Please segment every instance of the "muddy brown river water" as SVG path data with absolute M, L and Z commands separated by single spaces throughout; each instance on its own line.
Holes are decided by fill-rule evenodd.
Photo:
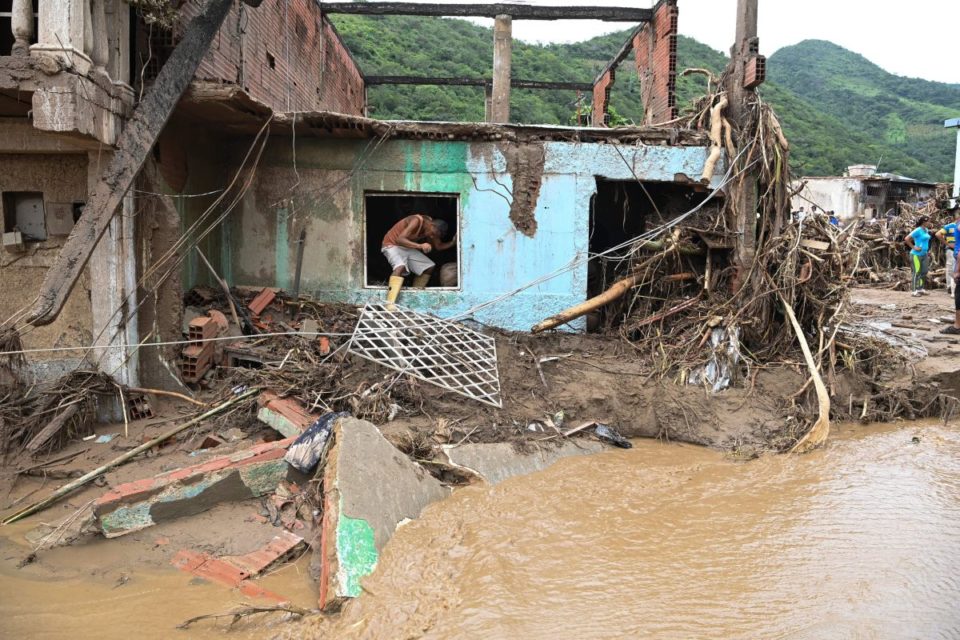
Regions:
M 238 637 L 331 638 L 803 638 L 960 638 L 960 428 L 938 424 L 841 428 L 825 449 L 802 457 L 778 456 L 743 463 L 701 448 L 641 441 L 631 450 L 563 460 L 544 472 L 507 481 L 495 487 L 470 487 L 429 508 L 419 520 L 402 526 L 386 549 L 376 573 L 365 582 L 366 593 L 333 619 L 241 631 Z M 186 616 L 222 610 L 227 599 L 218 587 L 200 585 L 185 592 L 186 578 L 172 572 L 133 576 L 138 590 L 114 590 L 82 576 L 68 583 L 39 583 L 5 570 L 0 577 L 0 637 L 111 638 L 218 637 L 211 627 L 176 633 L 172 627 Z M 178 592 L 191 598 L 185 603 L 169 595 Z

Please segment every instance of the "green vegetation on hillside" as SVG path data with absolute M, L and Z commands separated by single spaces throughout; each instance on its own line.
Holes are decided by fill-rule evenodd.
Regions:
M 960 115 L 960 85 L 940 83 L 896 76 L 885 71 L 859 55 L 825 41 L 808 40 L 776 52 L 769 61 L 770 80 L 784 90 L 803 97 L 852 132 L 857 132 L 874 146 L 878 153 L 862 160 L 871 163 L 882 161 L 880 169 L 931 180 L 951 181 L 956 139 L 954 132 L 943 128 L 943 121 Z
M 851 164 L 881 162 L 881 169 L 927 180 L 951 180 L 954 136 L 942 127 L 943 119 L 960 116 L 960 86 L 895 77 L 859 56 L 827 42 L 809 41 L 778 51 L 769 61 L 770 81 L 762 87 L 761 95 L 776 108 L 792 146 L 796 172 L 803 175 L 835 175 Z M 492 58 L 492 30 L 461 20 L 394 16 L 372 17 L 343 15 L 335 17 L 335 24 L 365 74 L 435 76 L 489 78 Z M 516 41 L 513 53 L 513 75 L 517 79 L 591 82 L 627 39 L 628 30 L 573 44 L 534 45 Z M 379 86 L 368 89 L 372 116 L 387 119 L 452 120 L 479 121 L 483 119 L 483 89 L 478 87 Z M 568 124 L 574 121 L 578 108 L 589 109 L 591 96 L 567 91 L 513 90 L 511 110 L 514 121 L 525 123 Z M 627 122 L 643 120 L 638 80 L 630 56 L 620 67 L 611 97 L 611 109 Z M 680 37 L 678 68 L 707 68 L 718 74 L 726 64 L 727 57 L 694 39 Z M 701 75 L 678 80 L 678 102 L 682 109 L 705 91 L 705 81 Z

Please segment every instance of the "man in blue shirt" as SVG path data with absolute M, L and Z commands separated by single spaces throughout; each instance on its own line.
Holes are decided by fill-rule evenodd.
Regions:
M 937 231 L 936 235 L 939 240 L 945 243 L 945 274 L 948 293 L 952 296 L 954 295 L 955 285 L 954 273 L 955 269 L 957 246 L 955 239 L 958 227 L 957 219 L 947 224 Z M 955 219 L 960 215 L 960 209 L 955 209 L 951 211 Z
M 917 227 L 904 238 L 910 249 L 910 259 L 913 276 L 912 281 L 912 296 L 925 295 L 924 284 L 929 265 L 929 247 L 932 236 L 930 232 L 933 224 L 927 216 L 921 216 L 917 221 Z
M 960 242 L 960 209 L 954 209 L 954 213 L 958 218 L 953 225 L 954 229 L 953 234 L 954 245 L 952 251 L 948 250 L 949 254 L 953 255 L 953 267 L 952 276 L 954 283 L 954 291 L 955 313 L 954 324 L 941 330 L 941 333 L 955 335 L 960 335 L 960 287 L 956 286 L 956 282 L 960 277 Z

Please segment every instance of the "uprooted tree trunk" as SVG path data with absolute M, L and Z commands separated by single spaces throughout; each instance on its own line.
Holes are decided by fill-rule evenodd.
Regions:
M 188 86 L 209 46 L 233 4 L 232 0 L 209 0 L 203 11 L 193 20 L 138 106 L 121 134 L 113 157 L 89 199 L 83 215 L 74 227 L 47 275 L 27 320 L 30 325 L 49 325 L 56 318 L 126 193 L 130 188 L 180 98 Z M 246 0 L 247 4 L 258 5 L 258 1 Z

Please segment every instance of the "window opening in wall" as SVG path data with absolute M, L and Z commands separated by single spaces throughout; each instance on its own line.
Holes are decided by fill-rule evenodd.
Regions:
M 149 26 L 138 12 L 132 12 L 133 27 L 131 37 L 132 78 L 135 90 L 140 92 L 155 79 L 176 46 L 178 38 L 176 25 L 173 29 L 166 29 L 154 24 Z
M 448 242 L 459 229 L 459 209 L 457 196 L 448 194 L 408 193 L 384 193 L 370 192 L 365 194 L 364 239 L 365 243 L 365 287 L 386 287 L 393 268 L 381 250 L 384 238 L 395 225 L 409 216 L 418 214 L 447 223 L 447 232 L 441 240 Z M 426 286 L 430 288 L 459 288 L 460 275 L 459 268 L 459 236 L 453 246 L 444 250 L 431 250 L 426 256 L 435 266 Z M 407 285 L 411 285 L 412 275 L 407 278 Z
M 47 236 L 44 211 L 43 196 L 42 192 L 4 192 L 2 198 L 5 233 L 19 231 L 25 241 L 41 241 L 46 240 Z
M 687 185 L 661 182 L 614 181 L 597 178 L 597 191 L 591 202 L 589 249 L 591 255 L 603 253 L 661 225 L 692 209 L 706 198 L 707 193 Z M 631 246 L 627 247 L 588 262 L 588 297 L 597 296 L 619 280 L 631 275 L 637 263 L 653 253 L 641 251 L 631 254 Z M 633 292 L 587 316 L 587 327 L 590 332 L 620 325 L 629 309 L 634 296 L 662 296 L 662 287 L 656 287 L 656 292 L 642 282 Z M 683 272 L 704 273 L 706 256 L 683 256 Z M 698 227 L 704 228 L 704 235 L 718 250 L 711 253 L 714 262 L 728 252 L 713 241 L 713 234 L 708 232 L 709 225 L 706 221 Z M 680 281 L 670 289 L 679 297 L 685 294 L 684 287 L 701 285 L 695 281 Z M 700 211 L 714 217 L 720 199 L 716 198 Z M 703 237 L 684 238 L 685 243 L 704 246 Z M 698 214 L 687 220 L 685 226 L 697 228 Z
M 267 61 L 269 68 L 274 69 L 276 65 L 275 58 L 273 55 L 268 52 L 266 54 Z

